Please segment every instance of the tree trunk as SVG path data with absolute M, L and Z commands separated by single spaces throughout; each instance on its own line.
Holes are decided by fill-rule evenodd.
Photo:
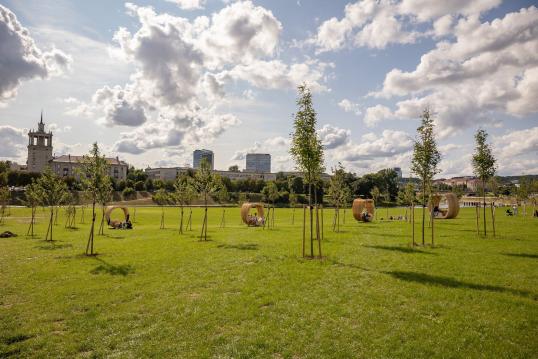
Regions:
M 411 207 L 411 216 L 410 220 L 412 225 L 412 244 L 413 248 L 416 244 L 415 241 L 415 217 L 414 204 L 412 204 Z
M 344 208 L 343 211 L 343 216 L 342 220 L 343 218 L 342 224 L 345 225 L 346 212 L 346 208 Z M 339 213 L 338 216 L 339 217 Z M 339 218 L 337 219 L 339 220 Z
M 85 207 L 84 204 L 81 208 L 81 215 L 80 224 L 84 224 Z
M 318 254 L 320 259 L 322 258 L 321 245 L 320 231 L 319 214 L 319 207 L 317 201 L 317 190 L 316 190 L 314 195 L 315 200 L 315 204 L 316 224 L 316 239 L 318 243 Z
M 323 242 L 324 238 L 324 218 L 323 209 L 323 205 L 321 205 L 321 239 Z
M 485 189 L 486 191 L 485 184 L 485 180 L 483 180 L 483 218 L 484 230 L 484 234 L 485 238 L 487 236 L 486 219 L 486 194 Z
M 493 202 L 491 205 L 492 227 L 493 231 L 493 233 L 494 239 L 496 235 L 495 220 L 495 206 Z
M 183 205 L 181 205 L 180 212 L 180 219 L 179 234 L 183 234 L 183 220 L 184 210 Z
M 187 224 L 187 228 L 189 228 L 189 231 L 192 231 L 192 209 L 193 208 L 189 207 L 189 216 Z
M 134 207 L 133 219 L 133 223 L 137 222 L 136 221 L 136 215 L 137 209 L 138 208 Z
M 164 229 L 165 228 L 164 219 L 164 206 L 161 206 L 161 216 L 160 229 Z
M 434 215 L 433 204 L 432 202 L 432 207 L 430 215 L 431 219 L 431 245 L 433 248 L 434 244 Z
M 100 235 L 104 235 L 104 226 L 105 208 L 103 204 L 102 209 L 102 213 L 100 225 L 98 233 Z
M 306 206 L 303 205 L 303 233 L 302 250 L 302 256 L 304 259 L 305 255 L 305 244 L 306 238 L 305 234 L 306 230 Z
M 422 182 L 422 245 L 425 245 L 424 240 L 424 234 L 426 218 L 426 183 L 424 182 Z
M 314 255 L 313 248 L 314 245 L 313 240 L 314 242 L 313 235 L 313 216 L 312 197 L 312 187 L 310 182 L 309 185 L 309 211 L 310 231 L 310 255 L 313 259 Z
M 45 240 L 48 241 L 50 240 L 51 242 L 53 239 L 53 231 L 54 213 L 54 208 L 52 207 L 51 206 L 49 223 L 48 227 Z
M 479 227 L 479 206 L 480 205 L 476 204 L 475 209 L 476 223 L 477 235 L 478 237 L 480 232 Z
M 93 251 L 94 245 L 93 247 L 94 233 L 94 228 L 96 216 L 95 209 L 95 202 L 93 202 L 92 205 L 92 224 L 91 224 L 89 236 L 87 245 L 86 250 L 86 255 L 93 255 Z

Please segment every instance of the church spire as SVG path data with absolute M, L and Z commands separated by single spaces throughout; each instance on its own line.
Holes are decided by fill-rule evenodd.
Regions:
M 40 122 L 38 124 L 38 131 L 40 132 L 44 132 L 45 130 L 45 126 L 43 120 L 43 110 L 41 110 L 41 115 Z

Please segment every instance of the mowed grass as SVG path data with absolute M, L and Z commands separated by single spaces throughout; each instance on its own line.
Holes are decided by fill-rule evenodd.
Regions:
M 296 210 L 296 226 L 291 226 L 291 209 L 276 209 L 276 229 L 248 228 L 240 223 L 238 208 L 226 208 L 226 228 L 218 229 L 223 209 L 209 208 L 209 242 L 199 242 L 198 237 L 203 210 L 193 210 L 193 231 L 178 235 L 178 208 L 166 208 L 166 229 L 159 230 L 160 208 L 138 208 L 133 230 L 106 230 L 106 235 L 95 237 L 96 258 L 83 256 L 91 218 L 86 210 L 86 224 L 79 224 L 80 210 L 77 215 L 77 229 L 64 229 L 64 212 L 54 231 L 56 241 L 52 244 L 43 241 L 46 228 L 46 212 L 38 210 L 37 238 L 25 238 L 30 210 L 14 207 L 0 231 L 9 230 L 19 234 L 16 238 L 0 239 L 0 357 L 64 357 L 293 358 L 473 358 L 536 358 L 538 353 L 538 220 L 530 217 L 506 217 L 501 210 L 497 212 L 497 237 L 477 238 L 473 209 L 463 209 L 456 220 L 436 220 L 436 247 L 409 247 L 411 225 L 402 221 L 354 222 L 348 209 L 340 234 L 329 231 L 333 210 L 325 210 L 324 260 L 301 259 L 302 210 Z M 404 214 L 402 209 L 391 209 L 390 215 Z M 387 217 L 384 208 L 378 215 Z

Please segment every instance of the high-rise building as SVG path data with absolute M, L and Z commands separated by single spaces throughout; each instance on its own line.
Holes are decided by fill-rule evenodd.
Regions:
M 402 171 L 400 167 L 394 167 L 393 169 L 396 173 L 397 174 L 399 179 L 403 178 L 402 177 Z
M 27 170 L 30 172 L 42 172 L 47 165 L 48 167 L 49 161 L 53 158 L 52 149 L 53 151 L 52 142 L 52 132 L 45 133 L 45 125 L 43 122 L 43 116 L 41 113 L 41 119 L 38 125 L 38 131 L 29 131 L 28 136 L 29 141 L 28 144 Z
M 204 158 L 209 162 L 211 171 L 212 170 L 214 170 L 214 155 L 213 151 L 204 149 L 200 149 L 202 150 L 195 150 L 193 153 L 193 168 L 197 169 L 198 168 L 200 167 L 200 164 L 203 158 Z
M 259 173 L 262 172 L 267 173 L 271 172 L 271 155 L 269 154 L 250 153 L 246 155 L 246 165 L 245 172 L 255 172 Z

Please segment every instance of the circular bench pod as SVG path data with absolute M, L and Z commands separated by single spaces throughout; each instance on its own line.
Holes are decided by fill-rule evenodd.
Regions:
M 352 207 L 352 211 L 354 218 L 358 221 L 366 222 L 370 222 L 373 220 L 375 212 L 375 205 L 373 199 L 364 199 L 358 198 L 353 201 Z M 366 216 L 364 213 L 366 210 Z
M 243 222 L 249 226 L 262 226 L 265 220 L 264 215 L 264 205 L 261 203 L 256 203 L 244 202 L 241 207 L 241 217 Z M 249 215 L 251 208 L 255 208 L 257 212 L 256 217 L 250 216 Z
M 434 209 L 437 208 L 437 215 L 433 218 L 442 219 L 451 219 L 456 218 L 459 212 L 459 201 L 457 197 L 454 193 L 447 193 L 443 194 L 437 194 L 432 196 L 432 200 L 428 202 L 428 209 L 431 213 L 432 209 L 432 203 Z
M 120 209 L 123 211 L 124 215 L 124 222 L 127 221 L 129 214 L 128 208 L 124 206 L 114 205 L 110 205 L 112 206 L 107 206 L 105 212 L 105 218 L 106 220 L 108 225 L 115 228 L 117 227 L 117 225 L 121 224 L 121 221 L 113 220 L 111 220 L 111 213 L 116 209 Z

